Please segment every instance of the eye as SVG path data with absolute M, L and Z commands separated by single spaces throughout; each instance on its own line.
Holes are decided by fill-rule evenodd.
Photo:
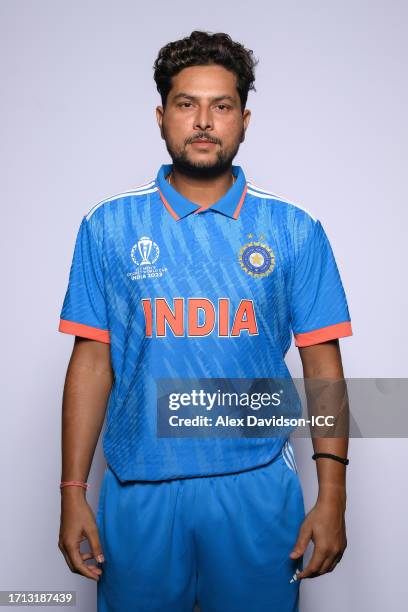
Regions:
M 183 106 L 190 107 L 191 105 L 191 103 L 189 102 L 183 102 L 178 105 L 178 106 L 182 107 Z
M 218 104 L 217 107 L 218 108 L 222 111 L 227 110 L 230 108 L 228 105 L 222 104 Z

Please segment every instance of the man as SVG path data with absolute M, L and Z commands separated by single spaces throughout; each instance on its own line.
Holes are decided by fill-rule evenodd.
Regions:
M 71 570 L 98 581 L 98 611 L 123 612 L 134 610 L 191 611 L 198 600 L 202 612 L 297 611 L 300 580 L 332 571 L 346 548 L 344 517 L 347 437 L 313 439 L 314 450 L 332 454 L 316 461 L 319 490 L 317 502 L 305 518 L 302 490 L 288 436 L 183 436 L 159 435 L 160 384 L 200 379 L 209 380 L 291 378 L 284 360 L 293 335 L 300 352 L 305 379 L 343 379 L 338 338 L 352 334 L 347 301 L 331 248 L 320 222 L 304 209 L 248 182 L 241 167 L 232 164 L 249 124 L 250 112 L 246 107 L 248 91 L 253 88 L 255 62 L 252 53 L 226 35 L 194 31 L 189 37 L 164 46 L 155 63 L 155 79 L 163 104 L 155 108 L 158 124 L 173 164 L 162 164 L 156 178 L 129 192 L 117 194 L 95 205 L 83 218 L 77 238 L 68 287 L 61 314 L 60 331 L 76 335 L 64 389 L 62 456 L 62 507 L 59 546 Z M 108 405 L 103 445 L 107 464 L 101 488 L 96 520 L 85 498 L 86 480 Z M 302 556 L 310 540 L 314 543 L 312 559 L 302 571 Z M 87 538 L 92 552 L 82 554 L 79 544 Z M 95 557 L 99 566 L 84 563 Z

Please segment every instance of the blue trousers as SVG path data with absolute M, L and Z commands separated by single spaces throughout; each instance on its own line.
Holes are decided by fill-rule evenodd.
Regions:
M 296 570 L 302 570 L 302 559 L 295 561 L 289 557 L 297 538 L 300 526 L 305 516 L 303 495 L 290 444 L 287 442 L 281 453 L 271 463 L 240 473 L 152 482 L 133 481 L 122 484 L 108 466 L 105 471 L 99 495 L 97 522 L 105 562 L 99 565 L 103 572 L 97 584 L 97 612 L 192 612 L 197 600 L 202 612 L 298 612 L 299 581 L 290 582 Z

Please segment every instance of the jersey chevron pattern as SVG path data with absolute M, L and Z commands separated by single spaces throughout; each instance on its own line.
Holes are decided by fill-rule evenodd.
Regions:
M 156 380 L 160 378 L 291 378 L 284 360 L 294 335 L 295 344 L 300 347 L 352 335 L 350 316 L 344 290 L 331 246 L 320 221 L 300 206 L 248 182 L 241 166 L 232 166 L 235 182 L 225 195 L 208 209 L 200 207 L 179 194 L 166 179 L 172 168 L 170 163 L 160 167 L 156 178 L 133 190 L 115 195 L 97 204 L 84 215 L 78 231 L 67 288 L 60 316 L 59 331 L 96 340 L 110 344 L 114 382 L 109 399 L 103 445 L 106 460 L 121 481 L 134 480 L 154 481 L 182 477 L 231 473 L 266 464 L 281 452 L 286 440 L 282 438 L 159 438 L 156 433 Z

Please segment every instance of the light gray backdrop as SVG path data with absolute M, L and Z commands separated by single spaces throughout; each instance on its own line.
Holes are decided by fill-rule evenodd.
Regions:
M 153 80 L 152 64 L 161 45 L 200 29 L 226 32 L 253 50 L 259 59 L 255 93 L 250 93 L 248 104 L 254 114 L 246 138 L 236 159 L 252 181 L 305 207 L 321 219 L 333 246 L 348 297 L 354 336 L 340 341 L 347 377 L 407 377 L 407 132 L 407 3 L 397 1 L 287 2 L 260 1 L 152 2 L 121 1 L 1 0 L 1 118 L 3 125 L 1 156 L 3 299 L 2 404 L 0 460 L 2 502 L 0 508 L 0 589 L 77 589 L 80 612 L 91 612 L 96 606 L 96 583 L 71 573 L 58 549 L 61 393 L 73 337 L 57 333 L 59 314 L 65 292 L 76 233 L 83 214 L 101 199 L 150 180 L 168 157 L 155 122 L 154 107 L 160 102 Z M 407 479 L 408 444 L 406 440 L 370 440 L 351 440 L 348 474 L 348 548 L 335 573 L 302 583 L 302 612 L 373 612 L 401 610 L 406 605 Z M 296 440 L 295 447 L 308 510 L 314 502 L 317 484 L 310 440 Z M 95 506 L 103 462 L 100 445 L 91 472 L 88 497 Z M 298 351 L 292 344 L 287 361 L 294 377 L 302 375 Z

